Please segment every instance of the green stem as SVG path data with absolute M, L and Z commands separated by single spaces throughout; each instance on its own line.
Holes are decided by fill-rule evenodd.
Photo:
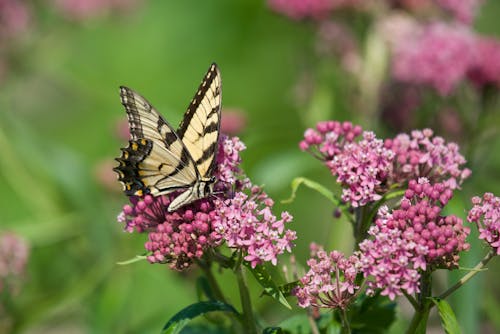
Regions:
M 243 320 L 244 332 L 247 334 L 257 334 L 257 330 L 255 321 L 253 315 L 253 311 L 250 297 L 248 289 L 246 282 L 246 278 L 244 274 L 244 269 L 240 262 L 234 270 L 236 275 L 237 280 L 240 294 L 240 298 L 243 312 Z
M 411 334 L 419 332 L 425 332 L 425 330 L 432 303 L 429 297 L 431 297 L 432 278 L 430 272 L 423 272 L 420 282 L 420 288 L 421 290 L 416 299 L 416 306 L 414 315 L 408 328 L 406 332 L 407 334 Z
M 198 261 L 198 265 L 203 271 L 213 292 L 215 298 L 220 301 L 227 303 L 227 302 L 220 287 L 215 278 L 211 270 L 211 263 L 207 262 Z
M 455 284 L 443 293 L 437 297 L 440 299 L 444 299 L 454 292 L 456 290 L 466 283 L 469 280 L 479 272 L 480 272 L 485 265 L 496 255 L 495 249 L 491 249 L 485 257 L 469 272 L 463 277 Z
M 345 309 L 341 309 L 340 315 L 341 315 L 342 324 L 342 328 L 341 333 L 344 334 L 351 334 L 351 331 L 349 321 L 346 310 Z

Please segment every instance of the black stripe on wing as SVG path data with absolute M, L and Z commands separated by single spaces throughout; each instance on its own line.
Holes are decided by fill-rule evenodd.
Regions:
M 177 133 L 189 151 L 196 164 L 199 173 L 204 177 L 210 177 L 215 167 L 220 127 L 221 93 L 221 79 L 219 69 L 214 62 L 209 68 L 187 110 L 177 132 Z
M 122 183 L 125 194 L 129 196 L 136 195 L 141 196 L 150 192 L 148 187 L 145 186 L 139 175 L 139 164 L 148 157 L 152 149 L 153 145 L 152 141 L 143 139 L 137 141 L 133 140 L 129 141 L 129 145 L 126 147 L 121 149 L 122 153 L 121 157 L 115 159 L 120 165 L 112 169 L 118 174 L 118 180 Z

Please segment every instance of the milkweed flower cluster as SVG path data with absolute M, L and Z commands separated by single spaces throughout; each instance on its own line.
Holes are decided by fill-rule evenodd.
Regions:
M 465 24 L 471 24 L 480 6 L 483 2 L 483 0 L 437 0 L 436 3 L 444 9 L 450 12 L 456 19 Z
M 500 40 L 489 37 L 478 37 L 475 44 L 476 48 L 475 58 L 468 71 L 468 76 L 471 81 L 480 87 L 487 85 L 491 85 L 496 87 L 500 87 Z
M 393 299 L 404 292 L 411 294 L 420 292 L 419 282 L 422 271 L 430 271 L 440 268 L 450 269 L 458 267 L 459 253 L 470 248 L 466 238 L 470 232 L 469 228 L 464 226 L 461 219 L 453 215 L 447 216 L 441 216 L 442 209 L 452 197 L 452 191 L 441 183 L 431 184 L 426 178 L 421 178 L 417 181 L 410 181 L 406 192 L 399 208 L 391 211 L 386 206 L 379 210 L 379 217 L 368 232 L 371 237 L 360 243 L 360 259 L 364 276 L 369 278 L 367 292 L 372 293 L 378 289 L 382 290 L 381 294 Z
M 460 154 L 458 145 L 454 143 L 447 143 L 442 137 L 434 136 L 432 129 L 412 130 L 411 135 L 405 134 L 399 134 L 393 139 L 386 139 L 384 143 L 385 148 L 389 149 L 395 153 L 394 166 L 390 175 L 391 183 L 403 183 L 411 179 L 417 179 L 421 177 L 426 177 L 431 183 L 444 182 L 449 189 L 456 189 L 461 185 L 464 180 L 470 176 L 471 172 L 468 168 L 462 167 L 466 162 L 465 158 Z
M 29 247 L 26 241 L 14 233 L 7 232 L 0 235 L 0 293 L 4 293 L 6 290 L 12 293 L 16 293 L 19 288 L 19 284 L 23 275 L 24 275 L 29 255 Z
M 286 224 L 293 219 L 286 211 L 281 214 L 281 219 L 277 219 L 272 213 L 273 201 L 263 192 L 258 187 L 254 187 L 239 167 L 241 160 L 239 153 L 246 148 L 237 137 L 229 138 L 221 135 L 219 146 L 215 176 L 218 180 L 213 188 L 221 195 L 199 200 L 180 208 L 174 212 L 168 212 L 168 206 L 178 193 L 155 197 L 148 195 L 141 198 L 131 196 L 131 204 L 125 205 L 117 220 L 124 224 L 126 232 L 148 232 L 148 240 L 144 245 L 148 253 L 148 261 L 152 263 L 169 263 L 172 269 L 182 270 L 190 266 L 194 260 L 202 257 L 207 249 L 217 247 L 225 243 L 230 248 L 242 251 L 244 258 L 254 267 L 258 264 L 265 262 L 276 264 L 276 256 L 286 251 L 291 251 L 292 242 L 296 237 L 294 231 L 284 229 Z
M 432 183 L 443 182 L 449 189 L 456 189 L 471 173 L 469 169 L 462 167 L 467 162 L 459 152 L 459 147 L 454 143 L 446 143 L 444 139 L 434 135 L 432 130 L 428 129 L 412 131 L 411 135 L 401 134 L 392 139 L 381 140 L 376 138 L 372 132 L 362 132 L 362 128 L 347 122 L 343 123 L 328 121 L 318 123 L 315 129 L 309 129 L 305 131 L 304 138 L 299 145 L 301 149 L 310 153 L 317 158 L 323 161 L 342 186 L 342 200 L 355 207 L 362 206 L 380 199 L 382 194 L 386 192 L 391 185 L 396 184 L 404 187 L 409 180 L 425 177 Z M 361 133 L 363 138 L 356 142 Z
M 341 152 L 333 157 L 327 164 L 333 175 L 337 175 L 337 182 L 341 183 L 343 187 L 342 200 L 349 203 L 354 207 L 363 206 L 370 202 L 378 201 L 382 196 L 378 193 L 381 184 L 386 178 L 391 170 L 394 154 L 392 151 L 385 148 L 382 140 L 376 138 L 374 132 L 364 132 L 362 140 L 356 143 L 354 142 L 346 144 Z
M 307 273 L 300 279 L 300 285 L 292 292 L 298 299 L 298 306 L 305 308 L 310 306 L 337 309 L 346 309 L 351 303 L 360 287 L 356 283 L 356 278 L 360 272 L 361 265 L 357 256 L 353 255 L 347 258 L 341 252 L 335 251 L 328 253 L 315 244 L 311 244 L 311 258 L 307 262 L 309 269 Z
M 456 24 L 447 24 L 438 22 L 415 30 L 410 34 L 405 34 L 405 38 L 398 41 L 393 48 L 392 67 L 392 72 L 395 79 L 405 82 L 422 85 L 428 85 L 435 88 L 439 94 L 444 96 L 449 95 L 459 82 L 465 78 L 470 67 L 475 61 L 475 37 L 467 27 Z
M 277 263 L 277 256 L 287 251 L 290 252 L 296 237 L 295 231 L 289 230 L 285 230 L 285 224 L 292 220 L 292 216 L 286 212 L 281 213 L 281 219 L 277 219 L 272 212 L 272 207 L 274 203 L 259 187 L 253 187 L 250 196 L 242 192 L 237 192 L 233 198 L 225 201 L 217 203 L 217 212 L 212 221 L 212 238 L 220 242 L 224 241 L 229 248 L 238 249 L 242 250 L 245 255 L 243 259 L 250 263 L 253 268 L 257 265 L 266 262 L 270 262 L 275 266 Z
M 470 222 L 476 224 L 480 233 L 479 238 L 484 240 L 495 250 L 497 255 L 500 255 L 500 198 L 491 193 L 485 193 L 482 198 L 477 196 L 472 198 L 473 208 L 469 211 L 467 219 Z

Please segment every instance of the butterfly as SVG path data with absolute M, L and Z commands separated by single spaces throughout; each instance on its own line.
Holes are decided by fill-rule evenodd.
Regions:
M 120 157 L 115 159 L 120 164 L 113 169 L 118 175 L 118 180 L 122 183 L 125 194 L 129 196 L 142 196 L 149 194 L 156 196 L 167 194 L 176 191 L 184 191 L 172 200 L 168 207 L 168 211 L 172 212 L 199 199 L 205 198 L 212 194 L 215 179 L 213 175 L 216 163 L 221 114 L 221 76 L 217 65 L 213 63 L 209 68 L 176 131 L 155 109 L 146 99 L 128 87 L 120 86 L 120 92 L 121 102 L 126 110 L 130 132 L 130 139 L 127 147 L 121 149 L 122 153 Z

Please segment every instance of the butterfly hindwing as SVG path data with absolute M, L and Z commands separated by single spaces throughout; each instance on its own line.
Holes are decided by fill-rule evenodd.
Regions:
M 177 132 L 179 136 L 189 151 L 194 161 L 201 176 L 206 177 L 211 175 L 215 166 L 220 124 L 221 112 L 221 79 L 218 67 L 214 64 L 212 64 L 203 79 L 185 114 Z
M 221 79 L 217 64 L 212 64 L 204 78 L 187 110 L 177 131 L 158 113 L 146 99 L 127 87 L 120 87 L 121 102 L 126 109 L 130 131 L 131 138 L 127 147 L 122 149 L 122 156 L 116 159 L 120 165 L 113 169 L 118 173 L 118 179 L 123 184 L 125 193 L 130 196 L 135 195 L 140 196 L 149 193 L 155 196 L 166 194 L 179 189 L 186 189 L 183 193 L 177 196 L 171 203 L 168 210 L 173 211 L 180 207 L 207 196 L 211 193 L 214 180 L 212 176 L 216 161 L 220 123 L 221 95 Z

